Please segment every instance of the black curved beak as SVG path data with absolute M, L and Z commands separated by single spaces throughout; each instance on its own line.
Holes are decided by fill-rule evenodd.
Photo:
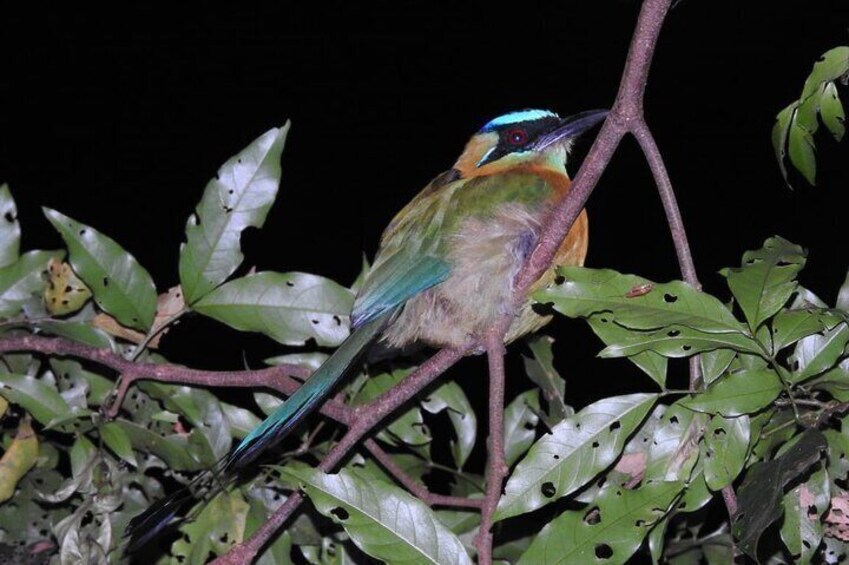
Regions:
M 551 145 L 561 141 L 577 137 L 592 128 L 605 119 L 608 114 L 608 110 L 603 110 L 599 109 L 582 112 L 562 119 L 559 125 L 551 131 L 538 137 L 534 144 L 533 149 L 537 151 L 543 150 Z

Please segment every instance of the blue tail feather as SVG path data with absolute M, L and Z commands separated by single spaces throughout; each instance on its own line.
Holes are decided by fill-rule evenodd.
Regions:
M 178 521 L 180 517 L 196 499 L 196 492 L 201 491 L 214 494 L 221 490 L 231 477 L 251 463 L 265 451 L 278 443 L 327 397 L 337 383 L 383 330 L 400 307 L 396 307 L 358 327 L 316 371 L 305 381 L 303 385 L 239 443 L 232 451 L 214 466 L 193 479 L 189 485 L 156 502 L 130 521 L 125 532 L 129 540 L 125 553 L 131 553 L 144 546 L 166 528 Z

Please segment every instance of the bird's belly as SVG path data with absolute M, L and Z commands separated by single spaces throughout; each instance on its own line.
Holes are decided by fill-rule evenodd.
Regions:
M 513 281 L 537 238 L 543 214 L 533 213 L 525 207 L 517 204 L 503 204 L 492 216 L 485 218 L 472 217 L 465 220 L 447 243 L 447 259 L 451 267 L 451 274 L 447 280 L 409 300 L 396 321 L 386 331 L 382 339 L 390 346 L 402 347 L 418 341 L 436 347 L 457 347 L 473 336 L 478 336 L 509 308 L 512 301 Z M 514 324 L 518 333 L 512 327 L 507 336 L 511 340 L 543 325 L 547 319 L 534 313 L 528 305 L 522 311 Z

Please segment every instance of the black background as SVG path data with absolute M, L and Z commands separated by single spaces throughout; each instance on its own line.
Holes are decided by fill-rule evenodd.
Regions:
M 469 136 L 491 117 L 516 109 L 539 106 L 567 114 L 612 104 L 639 6 L 635 0 L 566 2 L 461 4 L 446 7 L 427 2 L 373 3 L 354 8 L 324 3 L 311 10 L 286 2 L 229 9 L 120 6 L 121 12 L 91 14 L 39 5 L 27 13 L 3 13 L 0 88 L 0 181 L 10 183 L 23 223 L 25 249 L 60 246 L 60 240 L 41 215 L 40 206 L 53 207 L 110 235 L 134 254 L 163 289 L 177 283 L 176 266 L 184 223 L 219 164 L 269 128 L 293 120 L 283 159 L 282 190 L 263 230 L 247 232 L 243 239 L 248 265 L 277 271 L 300 270 L 330 276 L 348 285 L 358 273 L 363 252 L 373 255 L 381 230 L 396 211 L 435 175 L 451 166 Z M 848 41 L 846 0 L 763 2 L 684 0 L 669 16 L 660 41 L 647 92 L 647 115 L 664 155 L 682 208 L 699 274 L 707 290 L 728 297 L 718 268 L 738 264 L 744 250 L 758 247 L 765 238 L 777 233 L 811 250 L 802 282 L 832 304 L 847 267 L 844 197 L 849 177 L 848 147 L 823 134 L 817 138 L 820 186 L 787 189 L 776 166 L 769 137 L 775 114 L 798 95 L 814 60 L 824 51 Z M 645 163 L 633 140 L 624 142 L 589 203 L 591 242 L 587 264 L 664 280 L 679 276 L 661 207 Z M 569 381 L 568 395 L 576 405 L 618 392 L 645 390 L 651 382 L 623 362 L 593 360 L 600 345 L 580 322 L 558 321 L 551 330 L 557 335 L 557 364 Z M 282 350 L 262 336 L 241 336 L 211 321 L 190 319 L 169 336 L 165 351 L 172 359 L 207 368 L 238 367 Z M 512 380 L 514 391 L 528 388 L 522 377 Z M 587 140 L 576 149 L 577 161 L 589 148 Z

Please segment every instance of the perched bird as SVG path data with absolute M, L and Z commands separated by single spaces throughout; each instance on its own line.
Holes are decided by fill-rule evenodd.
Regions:
M 144 545 L 178 517 L 199 491 L 213 492 L 270 447 L 276 444 L 325 398 L 344 374 L 376 339 L 395 349 L 419 342 L 434 347 L 457 347 L 485 331 L 512 304 L 513 280 L 534 246 L 540 230 L 555 202 L 569 190 L 570 180 L 564 165 L 573 139 L 602 120 L 608 112 L 596 109 L 563 119 L 546 110 L 522 110 L 494 118 L 472 137 L 452 168 L 438 176 L 396 215 L 384 232 L 377 255 L 356 298 L 351 317 L 352 334 L 309 379 L 215 466 L 187 487 L 159 501 L 132 520 L 127 529 L 129 553 Z M 555 265 L 583 265 L 588 243 L 588 220 L 583 210 L 556 254 Z M 517 314 L 505 337 L 507 343 L 543 326 L 549 319 L 533 310 L 529 299 Z M 552 283 L 555 272 L 549 269 L 535 284 L 536 289 Z

